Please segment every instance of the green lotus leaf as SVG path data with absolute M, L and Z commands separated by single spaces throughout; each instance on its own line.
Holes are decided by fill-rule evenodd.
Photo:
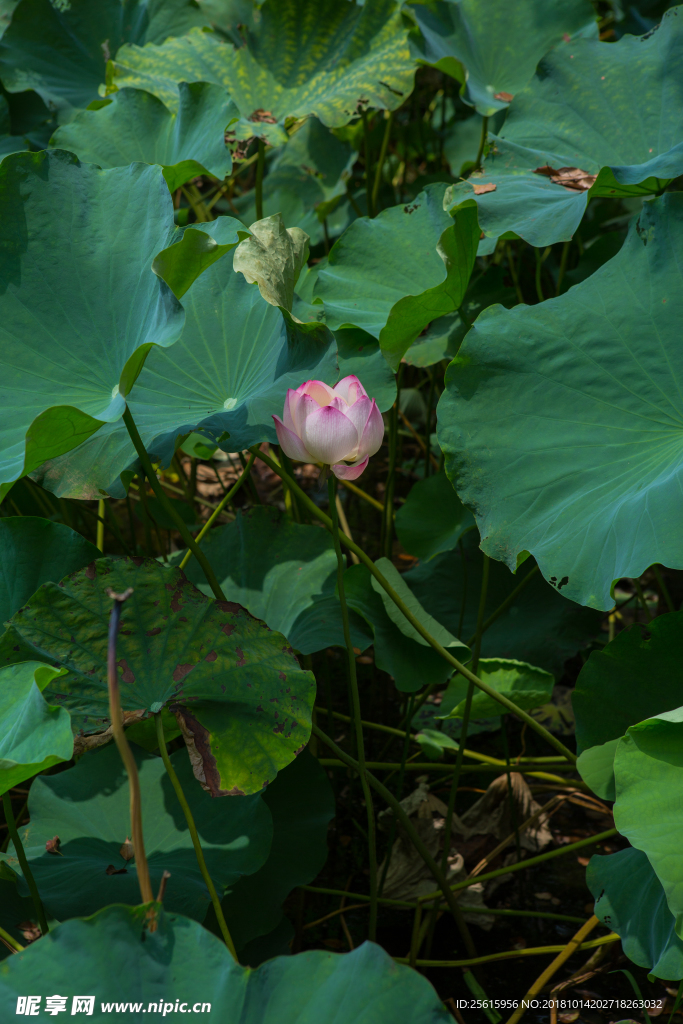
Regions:
M 441 472 L 414 484 L 405 502 L 396 514 L 396 530 L 399 541 L 407 552 L 426 561 L 441 552 L 453 549 L 464 532 L 474 527 L 474 519 L 471 513 L 461 502 L 445 474 Z
M 0 622 L 4 623 L 14 615 L 42 584 L 49 581 L 58 582 L 65 576 L 83 567 L 102 555 L 96 547 L 75 531 L 64 525 L 33 516 L 4 517 L 0 522 Z
M 363 5 L 341 4 L 334 0 L 322 0 L 312 9 L 306 0 L 267 0 L 260 8 L 258 21 L 245 29 L 244 45 L 236 49 L 215 34 L 199 30 L 160 45 L 127 45 L 118 50 L 110 78 L 110 87 L 137 87 L 155 93 L 168 107 L 177 102 L 177 82 L 205 80 L 226 87 L 243 115 L 243 131 L 276 142 L 288 141 L 282 126 L 286 118 L 315 115 L 328 127 L 346 125 L 362 108 L 397 109 L 412 90 L 414 69 L 401 12 L 394 0 L 369 0 Z
M 446 470 L 464 503 L 475 511 L 485 552 L 515 569 L 519 552 L 532 552 L 545 578 L 565 596 L 596 608 L 610 609 L 612 582 L 622 577 L 637 577 L 654 562 L 683 567 L 683 549 L 678 532 L 670 528 L 677 515 L 681 450 L 681 357 L 679 329 L 683 299 L 680 270 L 683 250 L 683 195 L 669 194 L 645 204 L 619 253 L 592 276 L 559 298 L 530 307 L 521 305 L 509 311 L 494 306 L 480 315 L 446 374 L 446 388 L 438 407 L 438 438 L 446 459 Z M 648 288 L 634 288 L 634 282 L 646 282 Z
M 524 662 L 511 659 L 496 659 L 484 658 L 479 661 L 478 676 L 525 711 L 539 707 L 550 700 L 554 684 L 554 676 L 550 673 Z M 440 708 L 439 718 L 463 718 L 469 682 L 458 674 L 451 681 L 444 695 Z M 501 705 L 482 691 L 475 689 L 472 701 L 471 714 L 473 719 L 492 718 L 499 717 Z
M 122 710 L 156 712 L 168 705 L 175 712 L 193 756 L 197 778 L 215 795 L 259 792 L 308 740 L 314 691 L 312 675 L 301 671 L 283 637 L 269 630 L 236 604 L 212 601 L 199 592 L 177 568 L 167 568 L 152 559 L 107 557 L 66 578 L 59 586 L 47 582 L 12 619 L 0 645 L 2 665 L 31 657 L 52 663 L 69 670 L 45 690 L 47 699 L 68 709 L 77 728 L 88 733 L 100 731 L 108 722 L 107 635 L 111 600 L 106 593 L 111 587 L 117 594 L 135 588 L 123 610 L 117 650 Z
M 263 181 L 262 196 L 264 217 L 281 212 L 284 222 L 291 227 L 299 227 L 309 235 L 312 246 L 324 241 L 325 234 L 320 214 L 321 209 L 330 209 L 326 216 L 328 237 L 338 236 L 350 221 L 350 207 L 346 198 L 346 183 L 357 154 L 349 143 L 338 138 L 314 116 L 304 121 L 287 143 L 274 152 L 268 163 L 268 172 Z M 233 198 L 234 208 L 247 226 L 256 220 L 255 189 Z
M 282 770 L 261 797 L 271 811 L 273 823 L 273 838 L 267 861 L 257 872 L 240 879 L 221 902 L 233 941 L 240 951 L 256 938 L 267 934 L 277 927 L 283 919 L 282 903 L 295 887 L 312 882 L 323 868 L 328 856 L 327 836 L 329 824 L 336 812 L 334 795 L 325 771 L 306 748 L 292 763 Z
M 621 632 L 601 650 L 593 651 L 579 674 L 572 698 L 576 719 L 577 748 L 579 752 L 622 737 L 630 726 L 663 712 L 679 707 L 681 694 L 678 677 L 683 651 L 683 612 L 659 615 L 649 624 L 636 623 Z
M 4 793 L 47 768 L 72 757 L 73 741 L 69 714 L 64 708 L 50 705 L 42 696 L 42 692 L 60 671 L 40 662 L 25 662 L 0 669 L 0 793 Z
M 294 298 L 294 288 L 309 255 L 309 236 L 299 228 L 286 228 L 282 215 L 278 213 L 255 222 L 249 226 L 250 236 L 241 241 L 233 256 L 233 268 L 235 272 L 242 273 L 249 284 L 256 283 L 263 298 L 271 304 L 291 312 Z
M 637 965 L 646 968 L 649 975 L 668 980 L 683 978 L 683 943 L 674 930 L 674 918 L 668 907 L 662 886 L 645 854 L 636 849 L 625 849 L 609 856 L 592 856 L 587 869 L 586 881 L 596 901 L 594 912 L 606 926 L 620 935 L 624 952 Z
M 422 753 L 431 761 L 443 760 L 445 750 L 457 751 L 459 746 L 457 742 L 444 732 L 437 731 L 436 729 L 422 728 L 414 737 L 417 742 L 420 746 Z
M 680 857 L 681 835 L 680 794 L 683 781 L 683 708 L 679 707 L 630 727 L 617 746 L 614 761 L 616 800 L 613 808 L 615 825 L 634 847 L 646 855 L 663 888 L 668 906 L 674 917 L 676 934 L 683 939 L 683 865 Z
M 135 859 L 125 859 L 120 848 L 130 833 L 130 806 L 128 778 L 116 746 L 112 743 L 84 755 L 71 770 L 34 780 L 29 797 L 30 823 L 21 830 L 25 852 L 48 914 L 59 920 L 89 915 L 112 903 L 138 904 L 140 895 Z M 187 824 L 160 757 L 132 746 L 139 773 L 145 848 L 153 891 L 158 891 L 164 870 L 171 872 L 163 901 L 168 912 L 181 913 L 201 922 L 210 904 L 210 896 L 200 872 Z M 259 794 L 238 799 L 217 801 L 196 785 L 187 751 L 181 748 L 170 757 L 189 804 L 196 825 L 211 878 L 221 894 L 241 878 L 260 869 L 268 857 L 273 831 L 270 811 Z M 5 860 L 20 877 L 21 869 L 12 844 Z M 57 835 L 60 841 L 58 853 L 48 852 L 45 844 Z M 21 895 L 29 894 L 24 879 L 18 884 Z
M 617 738 L 598 745 L 589 747 L 580 754 L 576 762 L 576 766 L 582 778 L 598 796 L 605 800 L 614 801 L 616 797 L 614 773 L 614 757 L 621 738 Z
M 211 21 L 211 25 L 233 42 L 235 46 L 243 45 L 243 37 L 241 28 L 246 25 L 252 26 L 257 8 L 252 0 L 201 0 L 201 11 Z
M 373 586 L 373 578 L 366 566 L 354 565 L 345 571 L 345 592 L 349 607 L 365 619 L 374 634 L 374 659 L 378 668 L 388 673 L 393 679 L 398 690 L 413 693 L 425 685 L 443 685 L 452 673 L 451 667 L 436 651 L 413 638 L 413 634 L 419 636 L 400 613 L 400 625 L 395 623 L 389 614 L 381 595 Z M 398 588 L 401 596 L 408 599 L 409 605 L 427 627 L 433 624 L 442 638 L 452 644 L 457 642 L 436 620 L 425 614 L 399 575 Z M 390 563 L 383 558 L 378 565 L 384 571 Z M 467 656 L 468 650 L 456 647 L 455 654 L 462 653 Z M 391 578 L 392 587 L 397 582 Z
M 377 340 L 363 330 L 352 328 L 335 331 L 335 339 L 337 343 L 339 374 L 340 379 L 352 374 L 359 378 L 369 396 L 375 399 L 380 412 L 388 411 L 394 404 L 397 392 L 396 377 L 383 355 Z
M 91 165 L 81 165 L 70 153 L 25 153 L 5 158 L 0 167 L 0 362 L 2 373 L 0 432 L 0 483 L 7 484 L 46 461 L 74 448 L 105 423 L 119 420 L 129 392 L 151 348 L 174 344 L 183 328 L 184 312 L 168 288 L 151 273 L 152 258 L 168 242 L 173 226 L 172 203 L 160 168 L 140 165 L 103 171 Z
M 565 662 L 599 634 L 602 616 L 596 611 L 578 606 L 559 595 L 537 574 L 524 588 L 508 609 L 499 616 L 485 632 L 482 639 L 482 656 L 486 658 L 501 657 L 528 662 L 560 676 Z M 478 535 L 473 531 L 463 536 L 463 549 L 440 554 L 406 573 L 403 578 L 426 610 L 439 619 L 449 631 L 466 641 L 475 633 L 482 578 L 482 558 L 477 546 Z M 514 576 L 501 562 L 490 561 L 484 620 L 494 613 L 533 568 L 533 561 L 527 560 Z
M 15 1016 L 18 996 L 31 992 L 42 997 L 63 991 L 73 973 L 74 957 L 78 964 L 78 991 L 94 996 L 93 1022 L 111 1019 L 115 1002 L 126 1002 L 126 1018 L 133 1024 L 144 1024 L 151 1006 L 174 1008 L 177 999 L 181 1012 L 204 1012 L 232 1024 L 379 1024 L 390 1019 L 393 1024 L 447 1024 L 451 1017 L 427 980 L 407 967 L 395 964 L 382 948 L 370 942 L 345 955 L 316 950 L 268 961 L 255 971 L 237 965 L 222 941 L 190 919 L 167 913 L 157 904 L 157 931 L 148 930 L 148 907 L 109 907 L 88 919 L 73 919 L 52 929 L 49 936 L 4 963 L 0 977 L 0 1013 L 5 1020 Z
M 83 108 L 98 97 L 98 88 L 104 80 L 106 63 L 124 43 L 159 43 L 171 36 L 181 35 L 194 27 L 206 26 L 207 22 L 193 0 L 98 0 L 97 4 L 86 0 L 71 0 L 67 3 L 53 3 L 49 0 L 21 0 L 13 14 L 11 23 L 0 41 L 0 76 L 6 89 L 11 93 L 34 89 L 46 104 L 57 107 L 63 120 L 73 116 L 75 108 Z
M 156 359 L 162 350 L 154 349 L 139 377 L 128 404 L 148 451 L 168 466 L 178 437 L 196 430 L 228 451 L 238 451 L 263 441 L 277 442 L 272 415 L 281 415 L 286 392 L 312 377 L 334 384 L 338 376 L 334 338 L 322 324 L 298 324 L 289 315 L 264 301 L 255 285 L 249 285 L 242 274 L 234 273 L 229 255 L 206 269 L 182 298 L 186 314 L 185 327 L 170 359 Z M 123 497 L 120 476 L 137 458 L 124 426 L 118 422 L 103 429 L 71 456 L 43 465 L 38 476 L 43 486 L 61 496 L 82 497 L 97 496 L 100 489 Z M 243 224 L 231 218 L 221 218 L 201 228 L 220 245 L 232 243 Z
M 519 0 L 513 6 L 501 0 L 432 0 L 426 3 L 417 2 L 410 7 L 422 34 L 419 61 L 436 67 L 460 81 L 462 98 L 482 115 L 489 116 L 507 107 L 512 99 L 530 80 L 540 59 L 550 50 L 578 34 L 597 35 L 595 12 L 588 0 Z
M 330 251 L 327 265 L 319 273 L 314 292 L 324 302 L 327 325 L 334 329 L 351 326 L 360 327 L 378 339 L 389 364 L 396 370 L 402 357 L 426 325 L 436 318 L 456 309 L 462 301 L 474 263 L 479 235 L 474 207 L 462 208 L 453 222 L 443 209 L 444 184 L 429 185 L 411 204 L 389 208 L 373 219 L 362 218 L 354 221 Z
M 223 88 L 212 84 L 201 82 L 189 84 L 181 82 L 179 86 L 179 101 L 177 113 L 171 111 L 155 96 L 140 90 L 130 89 L 115 93 L 92 109 L 80 111 L 69 124 L 58 129 L 49 143 L 53 147 L 74 152 L 81 160 L 106 168 L 126 166 L 136 161 L 163 166 L 165 179 L 171 192 L 192 178 L 202 174 L 208 174 L 223 179 L 232 169 L 231 153 L 225 144 L 225 132 L 239 117 L 239 112 Z
M 445 648 L 461 648 L 460 654 L 469 654 L 468 650 L 463 643 L 445 629 L 438 620 L 426 612 L 400 573 L 389 559 L 382 557 L 375 562 L 377 567 L 408 609 L 426 630 Z M 373 575 L 372 580 L 373 590 L 380 596 L 386 612 L 391 620 L 403 634 L 422 646 L 426 647 L 430 645 L 409 621 Z
M 337 562 L 331 535 L 319 527 L 295 524 L 290 517 L 272 507 L 262 506 L 239 513 L 235 521 L 211 530 L 200 545 L 217 575 L 226 598 L 244 606 L 253 615 L 284 636 L 297 651 L 307 654 L 333 646 L 345 647 L 339 601 L 335 595 Z M 372 643 L 372 637 L 363 620 L 351 614 L 352 644 L 364 650 Z M 186 566 L 187 577 L 204 593 L 210 593 L 201 569 L 194 558 Z
M 500 135 L 491 136 L 492 150 L 481 173 L 453 187 L 446 201 L 450 206 L 474 198 L 477 204 L 479 223 L 485 235 L 492 238 L 512 230 L 537 247 L 571 239 L 580 222 L 589 199 L 594 196 L 635 196 L 659 193 L 670 180 L 683 173 L 683 122 L 676 69 L 683 59 L 683 25 L 676 8 L 666 12 L 660 25 L 641 39 L 626 35 L 615 44 L 582 38 L 549 54 L 541 63 L 532 82 L 515 99 Z M 569 188 L 548 176 L 552 172 L 570 172 Z M 495 189 L 474 195 L 481 184 L 495 185 Z

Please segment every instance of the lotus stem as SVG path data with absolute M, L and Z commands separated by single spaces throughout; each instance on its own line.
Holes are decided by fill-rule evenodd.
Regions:
M 3 794 L 3 807 L 10 838 L 12 839 L 22 872 L 28 886 L 38 919 L 42 935 L 48 934 L 49 930 L 44 909 L 33 874 L 28 863 L 21 839 L 19 835 L 12 807 L 9 790 Z
M 195 538 L 195 543 L 198 544 L 208 532 L 217 518 L 226 506 L 234 497 L 248 478 L 248 476 L 255 459 L 255 455 L 251 453 L 247 464 L 239 478 L 232 488 L 226 492 L 223 498 L 205 524 Z M 193 553 L 189 547 L 180 563 L 179 568 L 184 570 Z

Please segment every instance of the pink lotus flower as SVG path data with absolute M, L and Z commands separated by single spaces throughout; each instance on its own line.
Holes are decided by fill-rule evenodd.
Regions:
M 380 447 L 384 433 L 384 424 L 374 399 L 370 399 L 357 377 L 350 374 L 332 388 L 320 381 L 310 379 L 295 390 L 289 389 L 284 403 L 283 420 L 273 415 L 279 443 L 286 455 L 293 460 L 312 463 L 319 462 L 329 465 L 338 479 L 356 480 L 365 469 L 369 459 Z

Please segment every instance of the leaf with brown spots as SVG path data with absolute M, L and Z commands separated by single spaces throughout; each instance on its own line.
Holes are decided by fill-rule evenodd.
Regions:
M 309 738 L 314 689 L 313 675 L 301 670 L 286 640 L 234 602 L 217 602 L 203 595 L 178 568 L 167 568 L 154 560 L 111 557 L 93 563 L 96 572 L 78 571 L 59 584 L 45 584 L 13 618 L 0 646 L 0 666 L 31 658 L 50 662 L 67 671 L 44 693 L 50 703 L 66 707 L 86 746 L 88 734 L 98 734 L 97 744 L 108 737 L 107 636 L 111 600 L 105 595 L 108 588 L 120 593 L 132 586 L 133 592 L 123 608 L 117 650 L 117 668 L 124 716 L 138 718 L 167 706 L 183 708 L 207 730 L 206 762 L 216 761 L 212 793 L 255 793 L 292 759 Z

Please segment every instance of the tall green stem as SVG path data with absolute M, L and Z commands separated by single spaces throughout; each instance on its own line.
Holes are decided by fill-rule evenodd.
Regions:
M 227 491 L 219 504 L 195 538 L 197 545 L 209 531 L 218 516 L 229 502 L 232 500 L 247 479 L 255 458 L 254 454 L 250 452 L 250 458 L 240 477 L 231 489 Z M 192 554 L 192 550 L 188 548 L 180 564 L 179 568 L 184 569 Z
M 405 767 L 411 739 L 411 728 L 415 695 L 411 694 L 408 700 L 408 709 L 406 715 L 406 725 L 396 791 L 399 802 L 402 797 L 405 774 Z M 391 824 L 384 867 L 378 888 L 379 896 L 382 894 L 391 861 L 396 830 L 396 818 L 394 817 Z
M 12 807 L 9 790 L 3 794 L 3 807 L 10 838 L 12 839 L 22 872 L 27 883 L 33 902 L 42 934 L 46 935 L 49 930 L 45 913 L 35 880 L 28 863 L 22 843 L 17 828 Z
M 482 128 L 478 150 L 475 163 L 475 170 L 481 169 L 482 160 L 487 137 L 488 123 L 489 118 L 485 115 L 482 119 Z
M 367 554 L 352 539 L 339 532 L 339 539 L 349 550 L 354 551 L 409 622 L 436 652 L 455 669 L 489 696 L 524 722 L 572 764 L 576 764 L 577 756 L 531 716 L 508 698 L 480 679 L 458 660 L 436 640 L 410 610 Z M 255 448 L 251 450 L 287 483 L 295 490 L 301 503 L 311 514 L 325 525 L 328 530 L 332 531 L 332 520 L 310 498 L 302 488 L 292 478 L 288 478 L 279 465 L 266 454 Z
M 169 757 L 166 745 L 163 726 L 162 716 L 160 712 L 155 714 L 156 735 L 163 763 L 184 815 L 192 841 L 200 871 L 209 892 L 220 930 L 225 942 L 233 957 L 237 960 L 236 950 L 227 925 L 216 889 L 208 871 L 198 834 L 191 810 Z
M 395 402 L 390 412 L 389 422 L 388 457 L 388 468 L 384 500 L 384 511 L 382 529 L 382 553 L 391 560 L 393 551 L 394 519 L 395 466 L 397 455 L 399 405 L 403 364 L 400 365 L 397 377 L 397 392 Z
M 133 443 L 148 480 L 157 498 L 164 509 L 174 522 L 178 531 L 185 543 L 197 560 L 202 568 L 208 583 L 217 600 L 226 601 L 225 597 L 208 560 L 192 536 L 188 528 L 167 497 L 158 479 L 129 409 L 127 406 L 122 417 Z
M 361 111 L 361 116 L 364 128 L 364 148 L 365 170 L 367 215 L 370 219 L 374 217 L 374 212 L 372 200 L 371 158 L 371 153 L 367 112 L 364 107 Z
M 256 219 L 258 221 L 263 219 L 263 182 L 265 162 L 265 145 L 262 139 L 258 139 L 258 156 L 256 168 L 255 189 L 255 197 Z
M 463 918 L 461 909 L 458 905 L 445 876 L 418 833 L 410 818 L 394 795 L 371 773 L 366 770 L 366 776 L 369 783 L 380 795 L 394 812 L 410 841 L 435 879 L 454 918 L 468 952 L 472 957 L 476 954 L 469 931 Z M 344 751 L 314 723 L 313 731 L 336 755 L 350 767 L 359 772 L 359 764 Z
M 108 673 L 109 712 L 114 739 L 128 776 L 131 832 L 136 869 L 142 902 L 148 903 L 154 900 L 152 891 L 143 837 L 140 785 L 136 762 L 124 731 L 116 662 L 117 637 L 123 603 L 131 595 L 132 589 L 118 595 L 110 590 L 108 595 L 114 600 L 109 623 L 107 668 Z
M 366 768 L 359 693 L 357 680 L 355 656 L 350 634 L 348 609 L 345 596 L 344 577 L 344 561 L 341 549 L 336 500 L 336 477 L 331 473 L 328 482 L 328 494 L 332 525 L 332 533 L 337 560 L 337 582 L 342 615 L 343 633 L 347 651 L 348 668 L 358 763 L 358 770 L 366 806 L 368 829 L 369 853 L 369 884 L 371 900 L 369 929 L 368 934 L 371 941 L 375 941 L 377 920 L 377 865 L 375 820 L 373 803 Z
M 372 193 L 372 204 L 373 214 L 377 209 L 378 195 L 381 182 L 382 172 L 388 146 L 391 130 L 393 116 L 393 112 L 389 112 L 386 122 L 385 130 L 383 138 L 376 168 Z

